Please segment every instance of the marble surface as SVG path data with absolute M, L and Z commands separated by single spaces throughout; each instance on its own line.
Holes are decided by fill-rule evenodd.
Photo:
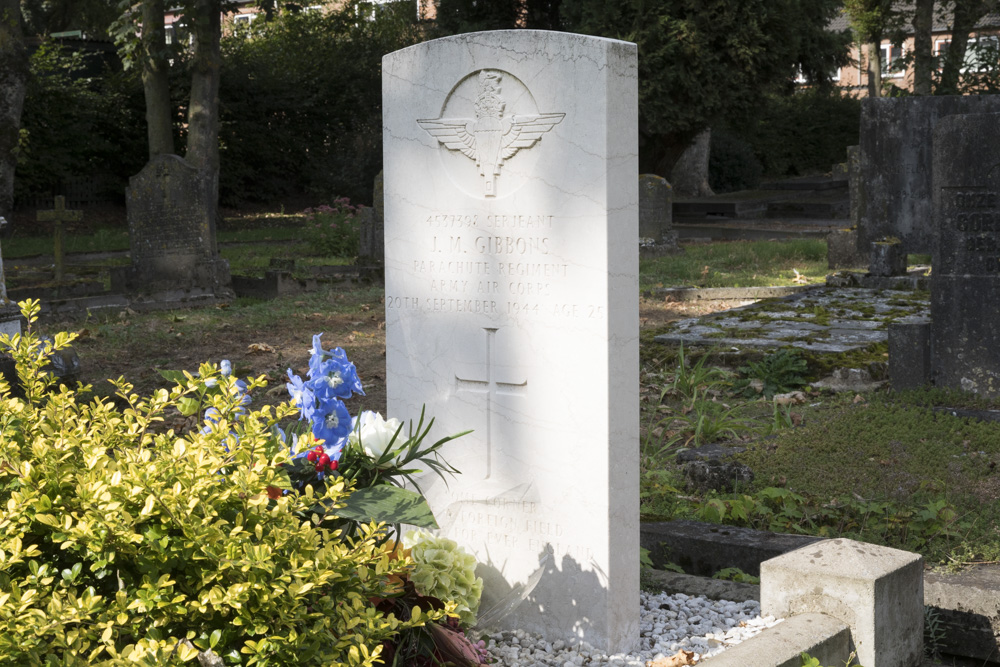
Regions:
M 428 475 L 421 482 L 444 532 L 474 552 L 487 587 L 480 613 L 503 627 L 516 627 L 554 639 L 579 639 L 613 652 L 629 650 L 638 641 L 638 354 L 637 91 L 635 46 L 624 42 L 562 33 L 520 30 L 465 34 L 429 42 L 387 55 L 383 61 L 383 95 L 388 409 L 391 416 L 416 420 L 423 406 L 435 420 L 432 438 L 472 429 L 472 433 L 446 445 L 445 456 L 463 474 L 446 482 Z

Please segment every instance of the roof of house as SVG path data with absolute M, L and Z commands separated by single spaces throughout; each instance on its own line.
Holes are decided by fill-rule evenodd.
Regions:
M 936 7 L 932 29 L 934 33 L 950 32 L 952 24 L 953 14 L 950 8 L 944 8 Z M 840 15 L 830 22 L 828 29 L 834 32 L 840 32 L 850 29 L 850 22 L 846 10 L 841 10 Z M 976 24 L 975 29 L 994 28 L 1000 28 L 1000 12 L 989 12 Z M 912 16 L 913 2 L 900 2 L 895 5 L 895 9 L 904 12 L 907 16 Z M 903 31 L 909 35 L 913 34 L 912 21 L 906 20 L 903 26 Z

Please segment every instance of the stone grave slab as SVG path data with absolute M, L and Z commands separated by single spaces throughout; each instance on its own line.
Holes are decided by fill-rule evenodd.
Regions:
M 929 303 L 925 293 L 857 288 L 820 288 L 778 299 L 770 299 L 704 317 L 684 320 L 674 323 L 669 331 L 656 337 L 657 342 L 743 349 L 768 349 L 788 345 L 811 351 L 838 353 L 867 347 L 872 344 L 886 341 L 888 324 L 895 321 L 926 322 L 929 317 Z
M 473 433 L 447 445 L 443 455 L 463 473 L 446 483 L 431 474 L 420 481 L 443 531 L 475 554 L 486 586 L 481 611 L 522 596 L 526 599 L 498 623 L 564 639 L 581 639 L 612 653 L 629 649 L 638 641 L 638 200 L 636 47 L 630 43 L 565 33 L 519 30 L 465 34 L 427 42 L 387 55 L 383 60 L 386 351 L 388 410 L 396 418 L 417 419 L 424 407 L 435 420 L 432 437 L 473 429 Z

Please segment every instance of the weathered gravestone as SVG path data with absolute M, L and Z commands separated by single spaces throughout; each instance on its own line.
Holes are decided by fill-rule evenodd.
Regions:
M 990 396 L 1000 396 L 1000 217 L 1000 113 L 943 118 L 934 133 L 934 195 L 935 251 L 932 256 L 933 276 L 931 283 L 931 370 L 936 385 L 963 389 Z
M 672 196 L 670 184 L 663 178 L 654 174 L 644 174 L 639 176 L 639 196 L 638 211 L 640 247 L 643 255 L 658 255 L 678 251 L 677 234 L 672 227 Z
M 139 174 L 131 178 L 126 193 L 132 266 L 113 275 L 114 288 L 132 292 L 195 291 L 221 297 L 231 296 L 229 267 L 227 261 L 219 257 L 216 243 L 217 179 L 200 171 L 177 155 L 160 155 L 151 159 Z
M 859 213 L 859 206 L 865 192 L 860 170 L 860 146 L 848 146 L 847 151 L 847 161 L 846 166 L 849 189 L 851 227 L 847 229 L 833 230 L 826 236 L 828 251 L 828 269 L 858 268 L 865 266 L 869 259 L 869 252 L 859 252 L 858 243 Z
M 502 623 L 556 638 L 580 638 L 611 651 L 629 650 L 638 641 L 638 456 L 637 105 L 636 46 L 626 42 L 555 32 L 519 30 L 465 34 L 432 41 L 387 55 L 383 60 L 387 357 L 388 408 L 395 417 L 417 419 L 423 405 L 434 419 L 434 437 L 474 429 L 473 433 L 448 444 L 444 455 L 463 473 L 446 483 L 430 474 L 420 482 L 444 531 L 476 555 L 486 587 L 481 612 L 525 587 L 531 593 Z
M 19 307 L 10 301 L 7 294 L 5 278 L 2 259 L 2 253 L 0 253 L 0 334 L 4 334 L 13 335 L 21 332 L 20 311 Z M 0 217 L 0 230 L 8 223 L 4 217 Z
M 373 197 L 373 207 L 361 210 L 360 227 L 360 239 L 357 263 L 363 267 L 362 272 L 363 277 L 381 277 L 381 268 L 384 262 L 384 185 L 383 172 L 379 171 L 374 180 Z
M 867 98 L 863 100 L 860 127 L 860 177 L 857 201 L 852 203 L 852 209 L 857 206 L 858 248 L 863 256 L 867 256 L 872 242 L 888 238 L 899 238 L 908 253 L 932 253 L 932 132 L 940 120 L 951 115 L 1000 112 L 1000 96 L 986 95 L 963 96 L 928 96 L 897 98 Z

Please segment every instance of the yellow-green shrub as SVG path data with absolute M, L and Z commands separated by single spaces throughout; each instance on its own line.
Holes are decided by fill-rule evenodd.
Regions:
M 213 649 L 229 665 L 372 665 L 378 659 L 382 642 L 403 628 L 419 625 L 443 613 L 418 614 L 406 622 L 378 613 L 368 600 L 393 594 L 390 579 L 410 563 L 389 554 L 375 525 L 366 526 L 357 539 L 346 541 L 325 526 L 327 517 L 306 518 L 319 499 L 342 500 L 348 491 L 342 483 L 329 483 L 321 498 L 311 490 L 270 500 L 264 488 L 288 486 L 280 467 L 288 453 L 270 434 L 270 427 L 292 409 L 288 406 L 250 411 L 235 421 L 240 395 L 231 378 L 216 375 L 223 390 L 213 401 L 221 419 L 204 432 L 178 433 L 164 428 L 163 418 L 204 379 L 194 379 L 143 400 L 121 379 L 115 383 L 128 405 L 124 410 L 98 398 L 87 404 L 65 386 L 48 392 L 42 370 L 47 346 L 30 331 L 11 340 L 26 398 L 12 398 L 0 380 L 0 665 L 175 664 L 195 659 L 199 650 Z M 31 321 L 37 312 L 37 302 L 24 308 Z M 71 337 L 56 335 L 55 347 L 65 345 Z M 203 377 L 214 370 L 204 365 Z

